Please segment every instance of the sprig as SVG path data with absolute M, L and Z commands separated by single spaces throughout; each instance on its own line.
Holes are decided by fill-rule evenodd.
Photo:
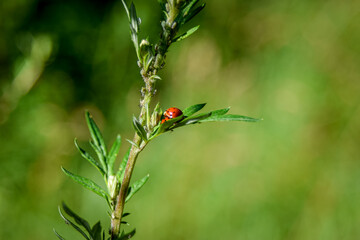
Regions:
M 135 133 L 132 140 L 126 139 L 130 144 L 129 148 L 116 171 L 116 161 L 121 145 L 121 138 L 118 134 L 109 151 L 102 134 L 90 113 L 86 111 L 85 116 L 91 138 L 89 142 L 96 155 L 96 158 L 84 150 L 75 139 L 75 145 L 83 158 L 99 171 L 104 180 L 106 188 L 104 188 L 89 178 L 78 175 L 62 167 L 63 172 L 69 177 L 84 187 L 105 199 L 110 209 L 111 223 L 110 236 L 106 238 L 106 232 L 98 221 L 92 228 L 87 221 L 76 214 L 64 204 L 62 205 L 63 213 L 59 206 L 59 212 L 64 221 L 82 235 L 87 240 L 120 240 L 133 238 L 136 229 L 126 233 L 121 229 L 121 224 L 129 224 L 122 219 L 130 213 L 124 213 L 125 204 L 142 188 L 149 178 L 149 174 L 131 184 L 130 183 L 136 160 L 145 147 L 155 138 L 166 132 L 175 130 L 180 127 L 207 122 L 237 121 L 246 122 L 257 122 L 259 119 L 233 114 L 228 114 L 230 107 L 203 113 L 197 113 L 205 107 L 206 103 L 196 104 L 183 109 L 182 115 L 162 121 L 163 113 L 158 102 L 155 107 L 151 109 L 151 101 L 156 91 L 155 86 L 157 81 L 162 79 L 157 73 L 165 66 L 166 55 L 171 44 L 185 39 L 193 34 L 199 29 L 198 25 L 184 31 L 182 28 L 204 8 L 206 4 L 199 4 L 199 0 L 161 0 L 164 15 L 161 21 L 161 32 L 157 43 L 151 43 L 148 38 L 139 41 L 139 36 L 141 21 L 137 14 L 134 3 L 129 4 L 122 0 L 129 23 L 131 41 L 133 42 L 138 61 L 141 76 L 145 86 L 141 88 L 140 113 L 138 117 L 133 116 L 132 123 Z M 56 235 L 60 240 L 64 238 L 54 230 Z

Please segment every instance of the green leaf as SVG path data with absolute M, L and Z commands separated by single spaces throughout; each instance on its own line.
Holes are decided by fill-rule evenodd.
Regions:
M 194 17 L 205 7 L 205 3 L 201 5 L 192 11 L 187 15 L 184 18 L 184 23 L 186 23 L 192 19 Z
M 136 233 L 136 229 L 135 229 L 130 232 L 126 234 L 122 233 L 121 236 L 116 240 L 124 240 L 132 238 L 135 234 Z
M 79 216 L 75 213 L 63 202 L 62 201 L 62 206 L 65 213 L 74 219 L 76 223 L 84 227 L 91 236 L 92 232 L 92 231 L 88 222 L 84 219 Z
M 78 145 L 77 140 L 76 138 L 74 141 L 76 147 L 79 151 L 82 157 L 86 159 L 91 164 L 98 169 L 98 171 L 102 174 L 100 175 L 104 176 L 105 172 L 101 165 L 89 154 Z
M 229 114 L 227 115 L 219 115 L 211 116 L 207 118 L 201 120 L 198 122 L 206 122 L 223 121 L 236 121 L 253 122 L 257 122 L 261 120 L 262 119 L 257 119 L 249 117 L 239 115 L 235 115 Z
M 131 149 L 131 147 L 130 147 L 127 152 L 124 156 L 119 168 L 119 171 L 118 169 L 117 175 L 119 182 L 122 182 L 124 175 L 125 170 L 129 157 Z
M 144 128 L 143 127 L 134 115 L 133 118 L 133 126 L 138 135 L 140 136 L 142 140 L 146 142 L 148 141 L 147 136 L 147 134 Z
M 96 124 L 92 117 L 88 111 L 86 111 L 86 119 L 90 134 L 95 145 L 96 146 L 97 146 L 104 158 L 105 163 L 106 161 L 106 148 L 104 140 L 100 130 Z
M 138 17 L 137 18 L 137 14 L 136 11 L 135 6 L 132 2 L 130 6 L 130 28 L 136 33 L 138 33 L 139 29 L 140 21 Z
M 191 2 L 187 3 L 185 8 L 182 10 L 183 16 L 186 16 L 189 12 L 191 9 L 192 8 L 200 1 L 198 0 L 192 0 Z
M 86 240 L 90 240 L 90 239 L 85 233 L 85 232 L 81 230 L 78 226 L 66 218 L 62 213 L 60 207 L 58 207 L 59 213 L 61 217 L 62 217 L 66 224 L 67 224 L 71 226 L 77 231 L 84 236 L 84 238 L 88 239 Z
M 61 240 L 65 240 L 65 238 L 64 238 L 60 235 L 57 233 L 55 229 L 53 229 L 54 232 L 57 237 Z
M 182 40 L 188 37 L 197 31 L 200 26 L 199 24 L 198 26 L 196 26 L 188 30 L 188 31 L 173 39 L 173 42 L 177 42 Z
M 114 168 L 114 164 L 116 160 L 116 158 L 120 149 L 121 143 L 121 137 L 119 134 L 114 142 L 113 146 L 111 148 L 107 158 L 108 160 L 108 171 L 109 175 L 113 175 L 112 174 Z
M 184 115 L 181 115 L 181 116 L 174 118 L 168 120 L 161 124 L 159 128 L 159 132 L 161 133 L 167 130 L 183 119 L 184 119 Z
M 140 148 L 139 145 L 128 139 L 125 140 L 128 141 L 130 144 L 139 149 Z
M 184 119 L 173 127 L 174 128 L 180 127 L 185 125 L 192 124 L 199 122 L 199 121 L 208 117 L 211 115 L 211 112 L 207 113 L 204 113 L 189 117 L 188 117 Z
M 97 155 L 100 162 L 103 168 L 103 169 L 107 170 L 106 160 L 106 156 L 104 156 L 101 150 L 93 141 L 94 140 L 90 140 L 89 143 L 90 145 L 93 149 Z
M 219 110 L 216 110 L 211 112 L 211 117 L 214 116 L 218 116 L 226 114 L 230 109 L 230 107 L 222 109 Z
M 101 240 L 101 237 L 102 229 L 100 221 L 98 221 L 92 228 L 91 230 L 92 236 L 94 240 Z
M 129 201 L 134 194 L 141 189 L 141 188 L 147 181 L 149 177 L 149 174 L 146 175 L 146 176 L 141 179 L 137 181 L 130 187 L 129 192 L 126 198 L 125 202 Z
M 127 6 L 127 5 L 124 0 L 122 0 L 123 5 L 129 20 L 130 22 L 130 17 L 129 10 Z
M 198 104 L 190 106 L 183 110 L 183 115 L 187 117 L 189 117 L 195 113 L 201 110 L 206 104 L 207 103 L 201 103 L 203 104 Z
M 64 168 L 62 167 L 61 167 L 64 173 L 75 181 L 82 185 L 86 188 L 92 191 L 100 196 L 104 198 L 108 201 L 108 195 L 101 187 L 91 180 L 80 176 L 72 173 Z

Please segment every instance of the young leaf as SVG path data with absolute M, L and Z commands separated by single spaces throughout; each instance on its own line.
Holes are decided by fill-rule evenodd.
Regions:
M 126 234 L 122 233 L 121 236 L 116 240 L 124 240 L 132 238 L 135 234 L 136 233 L 136 229 L 134 229 L 134 230 Z
M 107 156 L 108 162 L 108 171 L 109 175 L 112 175 L 113 170 L 115 161 L 117 156 L 120 149 L 121 143 L 121 139 L 120 135 L 118 135 L 109 153 L 108 154 L 108 158 Z
M 103 155 L 102 151 L 99 146 L 96 145 L 93 140 L 90 140 L 89 143 L 90 145 L 93 149 L 97 155 L 100 162 L 104 170 L 107 170 L 106 160 L 106 156 Z
M 173 42 L 177 42 L 182 40 L 188 37 L 197 31 L 200 26 L 199 24 L 198 26 L 196 26 L 190 29 L 184 33 L 177 37 L 172 40 Z
M 127 6 L 127 5 L 124 0 L 121 0 L 123 4 L 125 10 L 127 14 L 129 20 L 130 22 L 130 17 L 129 10 Z
M 181 115 L 181 116 L 174 118 L 168 120 L 161 124 L 158 131 L 160 133 L 164 132 L 169 129 L 169 128 L 173 126 L 184 118 L 184 115 Z
M 126 154 L 125 154 L 121 163 L 119 169 L 117 173 L 117 177 L 120 182 L 122 182 L 124 175 L 125 169 L 128 161 L 131 148 L 132 147 L 130 147 Z
M 218 116 L 226 114 L 230 109 L 230 107 L 222 109 L 219 110 L 216 110 L 211 112 L 211 117 L 214 116 Z
M 82 185 L 86 188 L 92 191 L 102 197 L 108 201 L 108 195 L 101 187 L 91 180 L 80 176 L 72 173 L 64 168 L 62 167 L 61 167 L 64 173 L 75 181 Z
M 128 139 L 125 140 L 128 141 L 130 144 L 139 149 L 140 148 L 139 145 Z
M 63 202 L 62 205 L 63 209 L 67 215 L 68 215 L 74 219 L 76 223 L 84 227 L 91 236 L 92 232 L 92 231 L 88 222 L 84 219 L 79 216 L 75 213 Z
M 103 156 L 106 158 L 106 148 L 105 143 L 99 128 L 98 127 L 92 117 L 88 111 L 86 111 L 86 119 L 90 134 L 95 144 L 100 150 Z
M 182 10 L 183 16 L 186 16 L 189 12 L 191 9 L 192 8 L 200 1 L 198 0 L 192 0 L 191 2 L 187 3 L 185 8 Z
M 211 116 L 207 118 L 201 120 L 198 122 L 206 122 L 223 121 L 237 121 L 252 122 L 256 122 L 261 120 L 262 119 L 257 119 L 249 117 L 238 115 L 233 115 L 229 114 L 227 115 L 219 115 Z
M 93 238 L 93 240 L 101 240 L 102 227 L 101 226 L 100 221 L 98 221 L 92 228 L 91 230 L 91 234 Z
M 134 194 L 138 191 L 139 191 L 142 186 L 146 183 L 149 177 L 149 174 L 147 175 L 141 179 L 137 181 L 130 187 L 129 192 L 126 198 L 125 202 L 129 201 Z
M 60 216 L 62 217 L 66 224 L 70 225 L 71 226 L 77 231 L 84 236 L 85 239 L 90 240 L 90 238 L 86 235 L 84 231 L 83 231 L 75 224 L 69 220 L 63 215 L 61 211 L 60 206 L 58 208 Z
M 61 240 L 65 240 L 65 238 L 64 238 L 60 235 L 57 233 L 55 229 L 53 229 L 54 232 L 57 237 Z
M 192 19 L 194 17 L 205 7 L 205 3 L 201 5 L 192 11 L 187 15 L 184 18 L 184 23 L 186 23 Z
M 132 1 L 130 8 L 130 26 L 136 34 L 137 32 L 138 34 L 139 29 L 140 21 L 138 17 L 137 18 L 137 14 L 136 11 L 135 6 Z
M 146 142 L 148 141 L 147 136 L 147 134 L 144 128 L 143 127 L 134 115 L 133 118 L 133 126 L 138 135 L 140 136 L 142 140 Z
M 184 116 L 189 117 L 195 113 L 201 110 L 206 104 L 207 103 L 201 103 L 203 104 L 199 104 L 193 105 L 189 107 L 188 107 L 185 109 L 183 111 Z
M 185 125 L 192 124 L 199 122 L 199 121 L 208 117 L 211 115 L 211 112 L 207 113 L 204 113 L 189 117 L 186 118 L 182 120 L 182 121 L 175 125 L 174 126 L 172 129 L 180 127 Z
M 105 172 L 101 165 L 89 154 L 79 146 L 76 139 L 74 141 L 76 147 L 79 151 L 82 157 L 86 159 L 91 164 L 98 169 L 98 171 L 102 174 L 100 175 L 104 176 Z

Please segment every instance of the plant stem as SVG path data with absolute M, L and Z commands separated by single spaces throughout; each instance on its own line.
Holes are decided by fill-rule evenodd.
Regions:
M 121 220 L 124 208 L 126 196 L 134 167 L 136 162 L 136 160 L 139 154 L 144 148 L 146 145 L 136 133 L 133 140 L 134 144 L 135 142 L 139 147 L 139 148 L 133 145 L 130 151 L 130 152 L 124 175 L 118 196 L 117 196 L 115 209 L 112 214 L 111 221 L 111 240 L 112 240 L 116 239 L 119 235 L 120 234 L 120 230 Z
M 132 145 L 129 155 L 128 161 L 125 170 L 124 175 L 118 196 L 117 195 L 115 209 L 112 214 L 111 221 L 111 240 L 115 240 L 119 236 L 120 232 L 121 220 L 124 209 L 126 197 L 128 190 L 132 174 L 137 158 L 140 153 L 145 147 L 147 143 L 143 141 L 140 136 L 135 133 L 133 140 L 133 142 L 138 146 Z M 149 114 L 148 115 L 149 110 L 149 106 L 151 101 L 152 95 L 152 87 L 149 78 L 143 77 L 146 85 L 145 92 L 140 102 L 141 107 L 140 116 L 139 118 L 141 122 L 146 124 L 148 122 Z
M 141 108 L 139 118 L 141 124 L 146 126 L 146 131 L 150 134 L 150 128 L 155 127 L 150 125 L 150 118 L 149 109 L 151 100 L 155 92 L 155 82 L 152 78 L 160 69 L 164 67 L 165 62 L 164 61 L 166 53 L 176 32 L 174 22 L 174 20 L 178 12 L 177 6 L 173 6 L 165 25 L 159 41 L 155 48 L 155 57 L 149 69 L 144 69 L 142 65 L 140 73 L 146 86 L 141 89 L 142 96 L 140 102 L 140 106 Z M 112 214 L 111 221 L 111 240 L 117 239 L 120 234 L 121 219 L 124 209 L 126 197 L 133 170 L 138 156 L 147 144 L 135 133 L 133 141 L 137 146 L 132 145 L 130 152 L 124 175 L 118 196 L 117 195 L 115 209 Z M 140 59 L 139 54 L 138 57 Z

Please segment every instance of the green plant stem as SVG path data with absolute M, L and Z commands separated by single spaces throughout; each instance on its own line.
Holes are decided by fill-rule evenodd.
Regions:
M 125 169 L 124 178 L 123 178 L 119 193 L 116 200 L 116 204 L 114 212 L 112 213 L 111 222 L 111 238 L 112 240 L 117 238 L 120 234 L 120 230 L 121 220 L 124 208 L 125 202 L 126 197 L 133 170 L 136 162 L 136 160 L 139 154 L 143 149 L 146 145 L 136 133 L 133 140 L 133 142 L 139 146 L 140 147 L 137 147 L 133 145 L 130 151 L 129 158 Z
M 158 70 L 164 67 L 164 61 L 166 53 L 176 32 L 173 22 L 178 12 L 176 8 L 173 8 L 169 18 L 166 22 L 166 26 L 156 47 L 155 58 L 150 69 L 146 69 L 142 68 L 140 72 L 146 86 L 141 90 L 142 96 L 140 103 L 141 110 L 140 111 L 139 119 L 141 123 L 146 126 L 146 130 L 149 134 L 150 132 L 150 122 L 149 106 L 152 98 L 155 93 L 155 81 L 151 78 L 157 74 Z M 133 141 L 138 147 L 133 145 L 130 151 L 129 158 L 126 166 L 124 175 L 118 196 L 117 195 L 115 209 L 112 214 L 111 223 L 111 240 L 115 240 L 119 236 L 120 232 L 121 220 L 124 209 L 126 197 L 133 170 L 138 156 L 142 150 L 143 150 L 147 143 L 141 140 L 140 136 L 135 133 Z
M 111 239 L 114 240 L 119 236 L 120 232 L 121 220 L 124 209 L 126 197 L 128 190 L 132 174 L 137 158 L 140 153 L 145 147 L 147 143 L 143 141 L 140 136 L 135 133 L 133 140 L 133 142 L 138 146 L 132 145 L 129 156 L 128 161 L 126 166 L 119 193 L 116 199 L 116 203 L 115 208 L 112 214 L 111 221 Z M 141 109 L 140 114 L 140 120 L 147 123 L 149 115 L 149 107 L 152 97 L 153 87 L 149 79 L 143 75 L 143 78 L 145 82 L 146 87 L 145 93 L 142 98 L 140 102 Z

